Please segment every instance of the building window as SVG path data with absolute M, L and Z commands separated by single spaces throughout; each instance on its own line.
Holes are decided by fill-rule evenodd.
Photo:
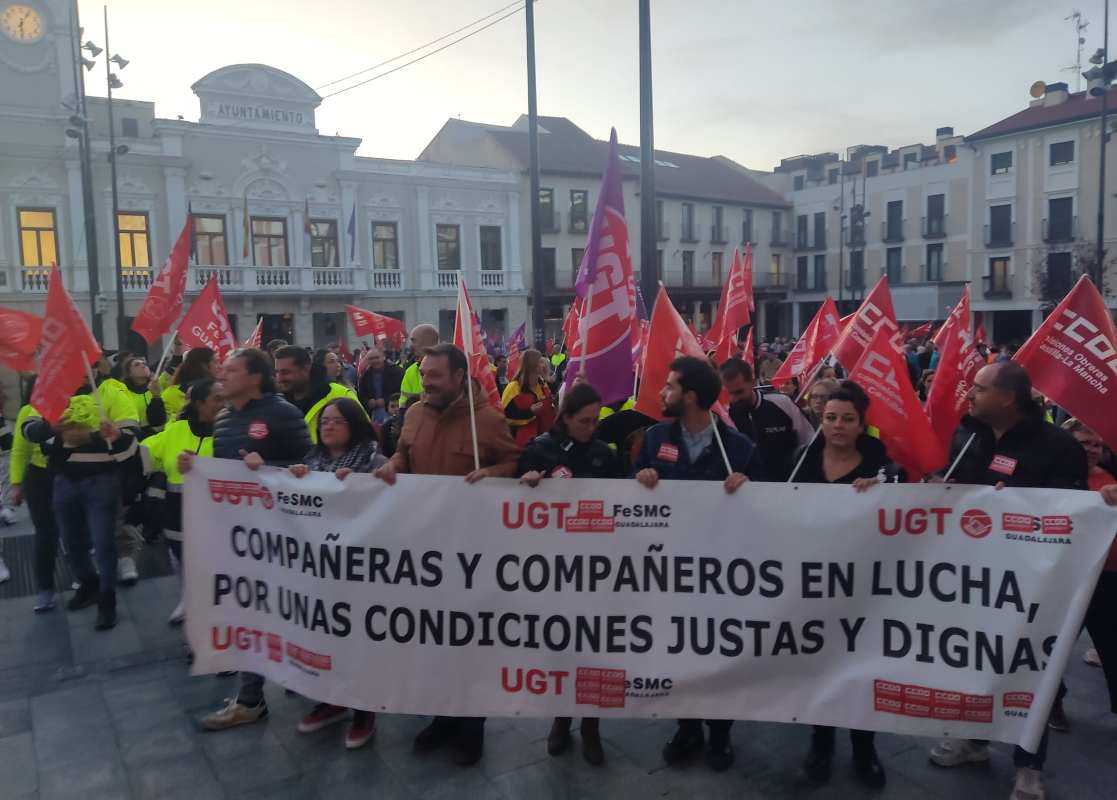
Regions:
M 720 251 L 711 252 L 711 266 L 712 278 L 715 285 L 721 285 L 723 280 L 723 253 Z
M 1009 203 L 990 207 L 990 221 L 988 231 L 987 246 L 1004 246 L 1011 245 L 1013 241 L 1012 230 L 1012 207 Z
M 200 266 L 228 266 L 228 253 L 225 226 L 226 221 L 224 215 L 206 215 L 194 214 L 193 218 L 195 249 L 195 263 Z
M 918 154 L 914 152 L 908 152 L 903 157 L 903 168 L 906 170 L 918 165 Z
M 667 238 L 665 229 L 664 210 L 664 202 L 661 200 L 656 200 L 656 225 L 657 237 L 662 240 Z
M 886 249 L 886 274 L 890 284 L 897 284 L 902 283 L 903 277 L 902 254 L 902 248 L 896 247 Z
M 879 160 L 866 161 L 866 177 L 874 177 L 878 175 L 879 169 Z
M 943 235 L 945 232 L 945 195 L 941 194 L 936 194 L 927 196 L 927 215 L 924 234 L 928 235 Z
M 436 225 L 437 253 L 437 264 L 439 270 L 461 270 L 460 225 Z
M 1006 174 L 1011 171 L 1013 164 L 1013 151 L 1005 151 L 1007 152 L 992 153 L 990 163 L 990 175 Z
M 130 117 L 123 117 L 121 120 L 121 135 L 125 138 L 138 138 L 138 120 Z
M 585 233 L 588 229 L 588 191 L 584 190 L 571 190 L 570 195 L 570 233 Z
M 251 217 L 251 227 L 255 265 L 262 267 L 288 266 L 286 225 L 286 221 L 281 218 L 265 218 Z
M 681 224 L 682 228 L 680 236 L 681 240 L 692 242 L 697 241 L 694 237 L 694 206 L 690 203 L 682 203 L 681 208 Z
M 839 168 L 833 168 L 828 171 L 828 183 L 831 185 L 837 184 L 839 181 Z
M 796 175 L 793 179 L 793 190 L 797 191 L 803 189 L 805 181 L 803 175 Z
M 946 145 L 943 149 L 943 158 L 949 163 L 954 163 L 957 157 L 956 152 L 956 145 Z
M 580 268 L 585 252 L 585 248 L 578 247 L 571 250 L 571 258 L 572 274 L 576 276 Z
M 1046 291 L 1046 299 L 1061 300 L 1072 288 L 1072 253 L 1068 252 L 1048 253 L 1047 260 Z
M 943 259 L 944 247 L 942 243 L 936 243 L 927 245 L 926 254 L 926 280 L 930 282 L 937 282 L 943 280 Z
M 779 277 L 781 273 L 781 254 L 771 254 L 770 267 L 772 278 L 777 286 L 779 285 Z
M 21 266 L 26 267 L 48 267 L 57 261 L 57 239 L 55 213 L 53 209 L 18 209 L 20 248 Z
M 782 230 L 782 212 L 776 211 L 772 211 L 772 236 L 771 241 L 772 245 L 783 245 Z
M 662 249 L 657 249 L 656 254 L 656 269 L 657 275 L 662 281 L 664 278 L 664 254 Z
M 540 227 L 542 231 L 554 233 L 558 231 L 555 217 L 554 194 L 554 190 L 550 188 L 540 188 L 539 193 L 540 223 Z
M 396 222 L 372 222 L 373 269 L 388 269 L 395 270 L 399 269 L 398 226 Z
M 543 277 L 543 283 L 545 288 L 553 289 L 557 287 L 556 274 L 556 253 L 555 248 L 542 248 L 540 252 L 541 258 L 541 270 Z
M 682 253 L 682 286 L 689 287 L 694 285 L 694 251 L 684 250 Z
M 319 268 L 338 267 L 337 225 L 335 220 L 310 220 L 311 254 L 311 266 Z
M 150 242 L 148 228 L 148 217 L 146 213 L 119 213 L 117 217 L 120 265 L 122 269 L 151 269 Z
M 901 241 L 903 238 L 903 201 L 892 201 L 887 203 L 886 209 L 885 232 L 884 237 L 885 241 Z
M 1048 242 L 1065 242 L 1070 241 L 1074 238 L 1075 218 L 1073 214 L 1073 198 L 1072 197 L 1048 199 L 1048 213 L 1043 225 L 1043 239 Z
M 813 268 L 814 270 L 812 287 L 814 291 L 825 291 L 827 282 L 826 277 L 826 254 L 816 254 L 814 257 Z
M 864 273 L 864 250 L 852 250 L 850 253 L 850 264 L 848 280 L 848 288 L 852 290 L 863 290 L 865 286 Z
M 498 226 L 483 226 L 480 229 L 481 268 L 485 270 L 499 270 L 503 268 L 502 259 L 502 229 Z
M 808 256 L 799 256 L 796 260 L 796 289 L 799 291 L 805 291 L 809 290 L 809 260 Z
M 713 221 L 711 233 L 711 242 L 717 243 L 721 243 L 726 241 L 723 235 L 723 206 L 712 206 L 713 217 Z
M 1075 145 L 1074 140 L 1070 141 L 1054 143 L 1050 145 L 1050 155 L 1049 162 L 1050 166 L 1055 166 L 1069 164 L 1074 162 L 1074 155 Z
M 825 231 L 826 227 L 825 212 L 816 212 L 813 217 L 813 246 L 817 249 L 826 248 L 826 235 Z
M 807 215 L 797 215 L 796 220 L 796 232 L 795 247 L 799 249 L 808 247 L 808 224 L 809 220 Z
M 753 237 L 753 211 L 745 208 L 742 227 L 742 243 L 750 243 L 755 241 Z
M 987 292 L 1005 294 L 1010 292 L 1009 258 L 1005 257 L 997 257 L 989 259 L 989 274 L 987 277 L 988 285 Z

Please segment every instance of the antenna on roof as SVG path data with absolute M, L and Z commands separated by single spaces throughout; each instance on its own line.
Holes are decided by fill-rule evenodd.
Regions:
M 1089 25 L 1088 21 L 1084 20 L 1080 10 L 1074 9 L 1071 14 L 1064 18 L 1064 20 L 1072 20 L 1075 29 L 1076 47 L 1076 59 L 1074 64 L 1061 68 L 1061 71 L 1073 71 L 1076 77 L 1075 92 L 1081 91 L 1082 53 L 1082 48 L 1086 41 L 1083 33 Z

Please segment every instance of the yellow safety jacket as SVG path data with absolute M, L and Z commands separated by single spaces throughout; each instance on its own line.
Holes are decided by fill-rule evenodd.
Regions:
M 346 397 L 352 399 L 360 405 L 357 395 L 353 390 L 341 384 L 331 383 L 327 394 L 312 406 L 307 412 L 304 418 L 306 422 L 312 444 L 318 444 L 318 433 L 317 428 L 318 418 L 327 403 L 335 398 Z M 362 412 L 367 415 L 362 406 Z
M 48 464 L 40 446 L 27 440 L 22 431 L 25 421 L 30 418 L 42 416 L 30 404 L 21 407 L 18 413 L 13 438 L 10 467 L 10 482 L 14 485 L 20 485 L 24 482 L 27 468 L 29 464 L 39 468 L 45 469 Z

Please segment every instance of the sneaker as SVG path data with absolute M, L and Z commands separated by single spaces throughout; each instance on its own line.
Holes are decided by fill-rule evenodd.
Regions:
M 173 626 L 179 626 L 183 623 L 185 614 L 184 601 L 183 597 L 178 603 L 168 619 L 168 625 Z
M 990 757 L 988 745 L 964 739 L 949 739 L 942 742 L 930 751 L 929 758 L 932 763 L 942 767 L 953 767 L 971 763 L 980 763 L 987 762 Z
M 1064 733 L 1069 732 L 1070 728 L 1069 720 L 1065 713 L 1061 699 L 1056 699 L 1050 711 L 1047 724 L 1049 728 L 1057 732 Z
M 1021 767 L 1016 770 L 1014 788 L 1010 800 L 1045 800 L 1046 792 L 1041 771 L 1029 768 Z
M 93 605 L 97 602 L 98 592 L 98 587 L 96 582 L 90 582 L 86 583 L 80 583 L 67 605 L 68 611 L 77 611 Z
M 439 749 L 447 744 L 453 737 L 456 732 L 456 719 L 444 717 L 435 717 L 433 721 L 416 736 L 413 747 L 416 752 L 427 752 Z
M 1090 648 L 1084 653 L 1083 660 L 1088 664 L 1095 667 L 1102 667 L 1100 656 L 1095 648 Z
M 10 579 L 10 571 L 2 557 L 0 557 L 0 583 L 4 583 Z
M 347 708 L 324 703 L 320 703 L 309 713 L 302 718 L 298 724 L 297 729 L 299 733 L 313 733 L 345 719 L 349 713 Z
M 115 627 L 117 619 L 116 608 L 116 598 L 114 592 L 100 593 L 98 600 L 98 609 L 94 628 L 97 630 L 108 630 Z
M 55 595 L 53 591 L 47 590 L 37 592 L 35 603 L 33 607 L 34 613 L 43 613 L 51 611 L 55 608 Z
M 235 698 L 226 698 L 226 706 L 202 718 L 200 722 L 203 729 L 211 731 L 223 730 L 241 725 L 254 723 L 267 718 L 269 712 L 265 701 L 255 706 L 249 706 L 242 704 Z
M 9 507 L 0 508 L 0 525 L 7 526 L 15 525 L 16 520 L 16 513 L 14 509 Z
M 674 737 L 664 746 L 663 753 L 664 761 L 670 765 L 680 764 L 701 750 L 705 744 L 701 726 L 680 725 Z
M 376 731 L 375 713 L 363 711 L 354 711 L 354 716 L 345 736 L 345 747 L 349 750 L 359 749 L 372 739 Z
M 555 718 L 547 738 L 547 753 L 552 756 L 557 756 L 568 750 L 572 742 L 572 738 L 570 733 L 572 718 Z
M 139 577 L 135 562 L 132 557 L 123 557 L 118 559 L 118 564 L 117 568 L 118 576 L 118 582 L 125 586 L 129 586 L 133 585 L 137 582 Z

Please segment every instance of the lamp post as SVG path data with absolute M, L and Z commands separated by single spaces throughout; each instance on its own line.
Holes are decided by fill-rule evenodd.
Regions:
M 114 242 L 114 265 L 117 311 L 117 349 L 122 350 L 125 345 L 128 328 L 124 311 L 124 302 L 120 246 L 118 186 L 117 185 L 117 157 L 128 152 L 127 146 L 123 145 L 118 149 L 115 143 L 115 127 L 113 109 L 113 89 L 124 86 L 112 71 L 111 64 L 116 63 L 122 70 L 129 62 L 117 53 L 110 58 L 106 58 L 107 105 L 109 136 L 109 154 Z M 110 53 L 107 7 L 104 8 L 105 51 Z

